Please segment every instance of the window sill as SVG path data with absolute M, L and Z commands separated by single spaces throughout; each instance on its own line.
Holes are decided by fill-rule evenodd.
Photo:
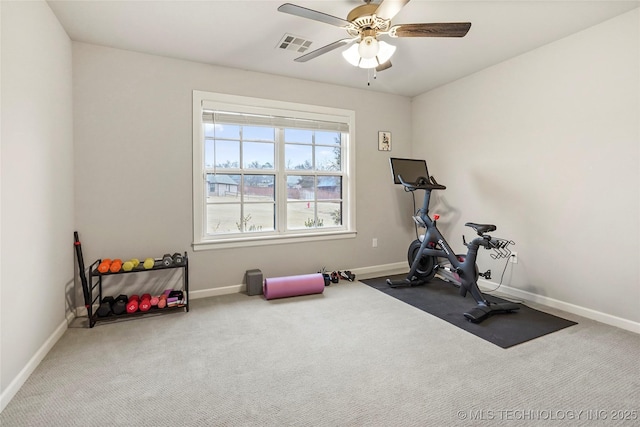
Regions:
M 355 238 L 357 233 L 354 231 L 336 231 L 332 232 L 309 234 L 303 234 L 297 235 L 293 234 L 274 236 L 256 236 L 224 239 L 195 242 L 191 245 L 194 251 L 199 251 L 221 249 L 261 246 L 279 244 L 286 244 L 307 242 L 329 240 Z

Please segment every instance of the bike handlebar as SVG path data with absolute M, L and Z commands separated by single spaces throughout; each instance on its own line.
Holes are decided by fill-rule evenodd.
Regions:
M 433 176 L 428 177 L 418 177 L 417 183 L 408 183 L 403 180 L 401 175 L 398 175 L 398 178 L 402 185 L 408 189 L 409 191 L 413 191 L 418 189 L 425 190 L 442 190 L 446 189 L 446 186 L 442 185 L 437 182 Z

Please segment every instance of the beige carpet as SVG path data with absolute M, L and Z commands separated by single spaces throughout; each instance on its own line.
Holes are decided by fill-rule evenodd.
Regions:
M 582 425 L 594 422 L 588 418 L 607 416 L 607 425 L 638 425 L 633 422 L 619 423 L 611 420 L 617 414 L 640 409 L 640 335 L 564 313 L 560 314 L 580 324 L 505 350 L 358 282 L 328 286 L 324 294 L 268 301 L 261 297 L 238 294 L 192 301 L 191 312 L 99 325 L 92 329 L 70 328 L 0 415 L 0 426 L 377 426 L 536 425 Z

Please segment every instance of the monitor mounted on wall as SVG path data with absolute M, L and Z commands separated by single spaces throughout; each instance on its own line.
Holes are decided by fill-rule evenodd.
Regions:
M 423 177 L 428 179 L 429 176 L 426 161 L 424 160 L 396 158 L 390 158 L 390 165 L 394 184 L 402 184 L 398 178 L 399 174 L 405 182 L 414 184 L 418 182 L 418 178 Z

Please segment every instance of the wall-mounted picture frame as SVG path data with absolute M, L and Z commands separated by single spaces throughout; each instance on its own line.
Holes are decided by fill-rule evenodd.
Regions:
M 378 134 L 378 150 L 381 151 L 391 151 L 391 142 L 392 136 L 390 131 L 379 131 Z

